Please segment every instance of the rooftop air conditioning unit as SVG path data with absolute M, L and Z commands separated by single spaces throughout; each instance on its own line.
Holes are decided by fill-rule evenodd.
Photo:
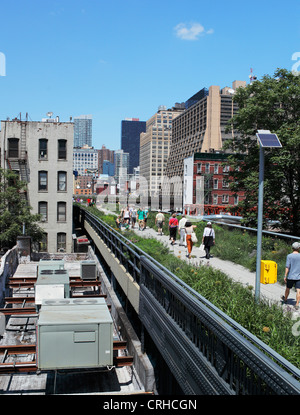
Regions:
M 39 275 L 52 275 L 54 274 L 54 270 L 50 269 L 42 269 L 41 271 L 40 269 Z
M 84 260 L 80 262 L 80 276 L 82 280 L 97 280 L 97 270 L 96 261 L 90 260 Z
M 64 270 L 64 260 L 41 260 L 38 262 L 37 269 L 37 275 L 38 275 L 44 270 Z
M 66 270 L 48 270 L 42 270 L 39 272 L 37 280 L 35 284 L 35 305 L 41 305 L 43 300 L 50 299 L 62 299 L 70 297 L 70 286 L 69 275 Z
M 113 323 L 112 318 L 104 299 L 73 299 L 60 299 L 44 300 L 41 307 L 37 324 L 37 365 L 40 370 L 70 369 L 77 368 L 91 368 L 104 367 L 113 365 Z

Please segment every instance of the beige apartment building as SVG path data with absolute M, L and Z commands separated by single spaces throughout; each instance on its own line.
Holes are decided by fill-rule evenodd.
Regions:
M 40 122 L 24 121 L 18 119 L 1 121 L 0 143 L 1 155 L 1 168 L 15 170 L 19 174 L 20 178 L 28 183 L 27 194 L 28 202 L 32 209 L 32 213 L 40 213 L 43 217 L 39 224 L 44 230 L 44 240 L 37 249 L 41 251 L 52 253 L 57 252 L 72 252 L 72 207 L 73 185 L 73 122 L 59 122 L 58 118 L 53 119 L 49 118 Z
M 172 130 L 173 120 L 183 112 L 182 104 L 176 104 L 172 109 L 168 109 L 164 106 L 160 106 L 157 113 L 152 116 L 146 123 L 146 132 L 140 134 L 140 176 L 144 179 L 141 183 L 141 192 L 145 186 L 144 180 L 146 180 L 148 188 L 148 194 L 152 196 L 158 196 L 165 167 L 166 167 L 169 155 L 172 138 Z
M 233 81 L 232 88 L 226 87 L 222 89 L 218 86 L 211 86 L 208 90 L 204 88 L 192 97 L 186 103 L 186 109 L 174 121 L 172 125 L 172 144 L 170 150 L 170 154 L 166 168 L 165 173 L 169 178 L 176 177 L 183 177 L 184 159 L 191 156 L 195 153 L 207 153 L 221 150 L 225 140 L 232 137 L 233 132 L 227 133 L 225 131 L 228 122 L 237 111 L 237 105 L 233 102 L 232 98 L 237 88 L 246 86 L 246 81 Z

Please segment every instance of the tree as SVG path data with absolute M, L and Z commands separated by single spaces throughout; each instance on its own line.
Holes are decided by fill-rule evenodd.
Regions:
M 238 207 L 244 219 L 244 223 L 251 225 L 257 225 L 258 186 L 259 174 L 259 148 L 256 137 L 257 130 L 269 130 L 277 135 L 282 145 L 281 149 L 265 149 L 264 192 L 264 219 L 279 221 L 282 229 L 291 233 L 296 236 L 300 234 L 300 191 L 299 187 L 300 179 L 300 76 L 296 76 L 285 69 L 277 69 L 273 77 L 265 75 L 261 81 L 257 80 L 243 88 L 238 88 L 233 100 L 240 106 L 237 113 L 231 120 L 228 129 L 232 128 L 240 133 L 240 137 L 228 141 L 224 147 L 233 154 L 229 159 L 232 169 L 231 181 L 230 185 L 233 191 L 244 190 L 246 199 L 240 203 Z
M 0 169 L 0 247 L 2 248 L 6 247 L 11 248 L 16 244 L 17 237 L 23 234 L 23 227 L 25 227 L 25 234 L 32 237 L 32 241 L 35 242 L 42 240 L 43 234 L 43 230 L 36 222 L 40 220 L 41 216 L 37 214 L 33 215 L 30 212 L 31 208 L 23 196 L 26 189 L 26 184 L 20 180 L 17 174 L 9 170 Z

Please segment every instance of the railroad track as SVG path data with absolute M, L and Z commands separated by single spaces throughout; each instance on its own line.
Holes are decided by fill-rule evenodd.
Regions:
M 36 344 L 26 344 L 22 345 L 0 345 L 0 355 L 2 355 L 0 366 L 0 374 L 20 373 L 27 372 L 36 372 L 39 370 L 36 364 L 35 356 L 36 354 Z M 133 356 L 115 356 L 113 360 L 113 365 L 118 368 L 125 366 L 132 366 L 133 362 Z M 32 355 L 32 360 L 25 361 L 23 362 L 19 361 L 13 362 L 4 362 L 10 356 L 17 356 L 19 355 Z M 118 341 L 113 341 L 113 351 L 126 350 L 127 346 L 126 341 Z
M 36 372 L 39 370 L 35 359 L 36 351 L 36 344 L 22 344 L 20 345 L 0 345 L 0 356 L 2 355 L 0 366 L 0 374 L 6 374 L 30 372 Z M 35 306 L 29 306 L 35 303 L 35 296 L 16 296 L 14 297 L 5 297 L 5 307 L 0 309 L 0 313 L 6 316 L 12 316 L 19 317 L 23 316 L 28 317 L 38 317 L 38 312 Z M 21 286 L 33 288 L 36 278 L 12 278 L 8 281 L 11 288 L 18 288 Z M 132 366 L 134 357 L 125 355 L 123 356 L 114 356 L 112 365 L 118 368 L 125 366 Z M 99 281 L 83 281 L 75 277 L 75 280 L 70 280 L 70 285 L 74 287 L 82 287 L 99 286 L 101 285 Z M 17 356 L 19 355 L 32 355 L 31 360 L 25 361 L 6 362 L 7 358 L 13 356 Z M 118 341 L 113 341 L 113 351 L 126 350 L 126 342 L 120 340 Z M 85 298 L 106 298 L 108 295 L 95 293 L 84 297 Z M 83 298 L 83 295 L 74 295 L 72 292 L 72 298 Z M 22 305 L 19 307 L 12 307 L 15 305 Z M 108 310 L 112 307 L 108 304 Z
M 12 289 L 19 288 L 33 288 L 38 279 L 34 278 L 10 278 L 8 281 L 8 287 Z M 101 282 L 96 280 L 91 281 L 83 280 L 82 280 L 78 277 L 74 277 L 70 278 L 70 288 L 74 288 L 95 287 L 101 287 Z

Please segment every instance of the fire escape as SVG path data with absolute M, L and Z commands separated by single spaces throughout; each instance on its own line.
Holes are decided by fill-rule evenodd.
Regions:
M 30 173 L 28 164 L 28 160 L 26 146 L 26 139 L 27 121 L 19 121 L 20 125 L 20 139 L 16 139 L 8 138 L 8 149 L 6 152 L 6 158 L 7 166 L 10 170 L 15 172 L 19 175 L 19 179 L 27 184 L 30 182 Z M 27 189 L 27 185 L 26 188 L 21 191 L 21 197 L 29 203 L 29 197 Z

